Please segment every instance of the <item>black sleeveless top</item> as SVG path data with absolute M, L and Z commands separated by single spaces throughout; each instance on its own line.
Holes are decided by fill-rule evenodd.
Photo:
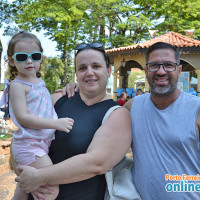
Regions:
M 56 131 L 55 136 L 55 140 L 52 141 L 50 148 L 49 155 L 53 163 L 55 164 L 67 159 L 76 155 L 81 154 L 86 152 L 89 145 L 90 144 L 97 129 L 101 126 L 103 118 L 108 109 L 113 106 L 118 104 L 114 100 L 110 99 L 89 106 L 84 103 L 80 97 L 79 93 L 76 93 L 74 97 L 68 99 L 67 95 L 63 97 L 56 102 L 55 107 L 56 112 L 59 118 L 68 117 L 72 118 L 74 120 L 74 124 L 72 130 L 68 133 L 60 131 Z M 56 200 L 103 200 L 106 186 L 105 175 L 100 175 L 89 179 L 71 184 L 59 185 L 59 194 Z

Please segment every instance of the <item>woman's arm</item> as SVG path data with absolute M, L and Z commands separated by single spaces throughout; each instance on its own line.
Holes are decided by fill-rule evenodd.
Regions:
M 81 154 L 68 159 L 55 165 L 39 169 L 35 169 L 30 167 L 23 166 L 19 168 L 22 172 L 20 176 L 16 178 L 16 182 L 20 182 L 20 186 L 27 192 L 29 192 L 37 189 L 40 185 L 44 185 L 48 184 L 52 185 L 57 184 L 64 184 L 76 182 L 84 180 L 92 177 L 97 175 L 104 174 L 108 170 L 112 168 L 124 157 L 128 150 L 130 146 L 132 141 L 131 132 L 131 119 L 130 114 L 125 108 L 120 108 L 112 112 L 104 124 L 99 128 L 95 134 L 93 139 L 85 154 Z
M 25 127 L 31 128 L 34 129 L 53 129 L 62 130 L 68 132 L 70 128 L 71 129 L 73 124 L 73 120 L 69 118 L 62 118 L 57 120 L 55 119 L 47 119 L 35 116 L 28 113 L 27 103 L 26 102 L 26 98 L 27 88 L 22 85 L 21 83 L 15 82 L 11 84 L 10 89 L 10 99 L 14 114 L 19 124 Z

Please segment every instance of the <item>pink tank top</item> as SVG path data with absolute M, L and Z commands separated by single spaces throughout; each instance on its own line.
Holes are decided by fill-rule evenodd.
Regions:
M 48 90 L 47 90 L 45 82 L 41 79 L 41 82 L 34 84 L 20 80 L 16 79 L 11 82 L 19 82 L 30 86 L 31 88 L 29 92 L 26 96 L 26 100 L 29 114 L 34 115 L 38 117 L 52 119 L 56 119 L 58 118 L 53 106 L 51 96 Z M 49 141 L 54 139 L 55 138 L 54 134 L 55 130 L 53 129 L 33 129 L 22 127 L 17 121 L 13 112 L 12 106 L 10 100 L 9 103 L 9 110 L 11 118 L 16 126 L 20 129 L 14 132 L 13 137 L 13 138 L 17 140 L 20 139 L 32 139 L 43 140 L 47 140 Z M 6 96 L 8 96 L 11 81 L 10 83 L 7 79 L 5 82 L 5 87 L 0 104 L 4 104 L 7 100 L 6 101 Z

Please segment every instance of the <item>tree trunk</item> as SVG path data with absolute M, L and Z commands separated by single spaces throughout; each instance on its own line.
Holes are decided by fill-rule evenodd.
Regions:
M 100 27 L 100 34 L 104 39 L 105 37 L 105 27 L 106 26 L 102 25 Z
M 63 76 L 62 85 L 66 85 L 68 76 L 67 73 L 68 72 L 67 68 L 68 64 L 67 59 L 67 44 L 66 39 L 64 43 L 63 46 L 64 44 L 63 50 L 63 54 L 64 68 L 64 72 Z

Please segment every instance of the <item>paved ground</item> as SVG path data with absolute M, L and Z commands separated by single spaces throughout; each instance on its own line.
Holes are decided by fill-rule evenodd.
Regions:
M 14 182 L 15 174 L 11 171 L 9 172 L 7 172 L 1 175 L 0 176 L 0 200 L 11 200 L 12 196 L 13 196 L 16 185 L 15 180 Z
M 13 196 L 16 185 L 15 181 L 14 180 L 16 176 L 14 172 L 13 171 L 9 169 L 9 166 L 8 169 L 6 171 L 2 173 L 0 171 L 0 200 L 11 200 L 12 196 Z M 16 128 L 13 124 L 9 123 L 8 124 L 8 130 L 9 134 L 12 134 L 13 131 L 17 129 Z

